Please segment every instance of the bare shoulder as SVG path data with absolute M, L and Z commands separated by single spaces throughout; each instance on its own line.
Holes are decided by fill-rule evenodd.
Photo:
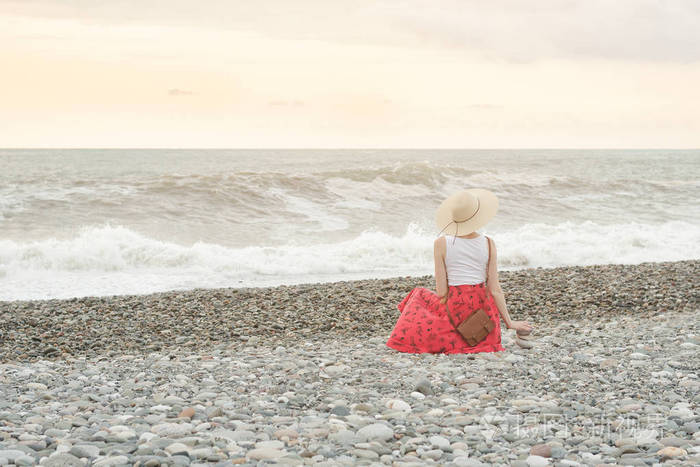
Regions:
M 434 242 L 434 247 L 435 251 L 442 253 L 444 253 L 446 248 L 446 241 L 444 236 L 439 236 L 441 237 L 436 238 Z
M 485 236 L 487 240 L 487 244 L 489 253 L 491 257 L 497 257 L 497 251 L 496 247 L 495 242 L 492 237 L 488 236 Z

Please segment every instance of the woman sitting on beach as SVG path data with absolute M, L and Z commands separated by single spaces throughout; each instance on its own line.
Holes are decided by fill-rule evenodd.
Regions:
M 437 238 L 434 243 L 435 276 L 437 293 L 422 287 L 414 288 L 397 306 L 401 313 L 386 345 L 401 352 L 420 353 L 469 353 L 502 351 L 499 312 L 509 329 L 515 329 L 518 335 L 517 343 L 523 347 L 529 346 L 527 341 L 521 341 L 533 330 L 528 321 L 512 321 L 507 311 L 504 296 L 498 280 L 496 246 L 491 239 L 474 231 L 486 224 L 495 214 L 498 208 L 498 200 L 494 193 L 483 189 L 470 189 L 461 191 L 451 196 L 440 205 L 436 218 L 438 226 L 445 235 Z M 483 308 L 493 325 L 493 329 L 475 345 L 470 345 L 455 328 L 479 308 Z

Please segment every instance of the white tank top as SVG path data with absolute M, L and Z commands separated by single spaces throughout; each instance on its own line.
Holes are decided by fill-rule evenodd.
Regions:
M 477 284 L 486 281 L 486 265 L 488 261 L 488 245 L 486 237 L 483 234 L 473 238 L 460 238 L 449 235 L 445 235 L 446 245 L 446 251 L 445 260 L 448 284 L 452 286 L 467 284 Z

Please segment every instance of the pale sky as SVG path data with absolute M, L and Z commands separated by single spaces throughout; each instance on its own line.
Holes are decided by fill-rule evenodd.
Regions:
M 283 147 L 519 148 L 700 148 L 700 0 L 393 0 L 389 1 L 337 0 L 0 0 L 0 147 Z

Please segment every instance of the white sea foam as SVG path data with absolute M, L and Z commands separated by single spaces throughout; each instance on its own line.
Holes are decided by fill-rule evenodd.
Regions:
M 233 248 L 202 242 L 187 245 L 158 241 L 123 227 L 86 227 L 74 238 L 66 240 L 51 239 L 27 242 L 0 240 L 0 300 L 59 298 L 93 295 L 136 294 L 201 287 L 225 287 L 260 286 L 410 275 L 433 274 L 432 249 L 433 235 L 411 224 L 402 236 L 397 237 L 375 230 L 369 230 L 350 240 L 327 244 Z M 617 263 L 630 264 L 651 261 L 667 261 L 700 258 L 700 226 L 679 221 L 672 221 L 657 225 L 629 224 L 601 225 L 587 221 L 582 223 L 565 222 L 557 225 L 527 224 L 515 230 L 498 232 L 483 231 L 493 237 L 497 245 L 499 269 L 504 270 L 528 267 Z
M 494 237 L 499 245 L 499 265 L 504 268 L 549 267 L 572 265 L 615 264 L 637 264 L 643 262 L 673 261 L 700 258 L 700 226 L 681 221 L 671 221 L 655 225 L 632 223 L 601 225 L 588 220 L 581 223 L 566 222 L 555 225 L 551 225 L 539 223 L 527 224 L 514 231 L 495 233 Z

